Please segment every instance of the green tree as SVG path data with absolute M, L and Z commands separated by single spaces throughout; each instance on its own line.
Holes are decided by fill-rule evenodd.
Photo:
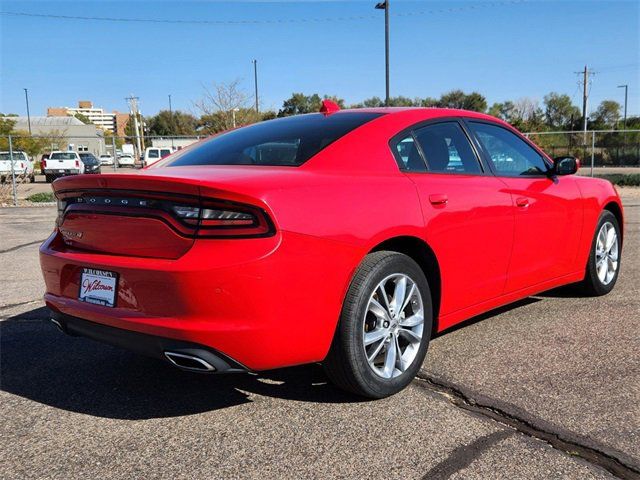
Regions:
M 167 110 L 162 110 L 156 115 L 147 119 L 147 126 L 151 135 L 161 136 L 184 135 L 194 135 L 198 121 L 193 115 L 180 111 L 170 112 Z
M 565 94 L 559 94 L 555 92 L 551 92 L 545 96 L 543 101 L 544 105 L 544 122 L 552 129 L 560 130 L 562 129 L 571 128 L 572 123 L 575 119 L 580 118 L 581 114 L 579 108 L 573 105 L 569 96 Z
M 325 95 L 321 98 L 319 94 L 306 95 L 303 93 L 293 93 L 291 97 L 283 102 L 283 106 L 278 113 L 278 117 L 283 117 L 293 115 L 318 112 L 321 107 L 323 99 L 328 99 L 338 104 L 340 108 L 344 108 L 344 100 L 338 97 Z
M 12 132 L 14 127 L 17 122 L 1 115 L 0 116 L 0 135 L 8 135 Z
M 447 92 L 441 96 L 438 102 L 438 106 L 446 108 L 462 109 L 483 112 L 487 110 L 487 102 L 484 96 L 477 92 L 473 92 L 469 94 L 466 94 L 460 89 Z
M 75 113 L 73 116 L 85 124 L 92 124 L 92 122 L 88 117 L 83 114 L 78 112 L 79 113 Z
M 621 116 L 621 106 L 618 102 L 611 100 L 603 100 L 595 111 L 591 115 L 591 123 L 590 128 L 597 129 L 614 129 Z

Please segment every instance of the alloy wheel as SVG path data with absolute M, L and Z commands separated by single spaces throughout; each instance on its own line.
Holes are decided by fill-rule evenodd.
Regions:
M 363 322 L 363 345 L 369 366 L 375 374 L 383 378 L 391 378 L 399 376 L 411 366 L 416 357 L 422 341 L 424 325 L 424 305 L 418 286 L 407 274 L 396 273 L 388 276 L 377 285 L 369 299 Z
M 596 263 L 596 270 L 598 278 L 603 285 L 608 285 L 614 278 L 618 268 L 619 252 L 619 245 L 617 233 L 614 225 L 610 222 L 604 222 L 598 233 L 595 249 Z

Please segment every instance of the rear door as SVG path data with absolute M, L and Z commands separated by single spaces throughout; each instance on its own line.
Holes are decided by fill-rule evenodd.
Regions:
M 515 214 L 515 229 L 513 255 L 509 269 L 506 292 L 512 292 L 572 273 L 576 270 L 576 246 L 579 242 L 582 224 L 582 203 L 580 193 L 573 176 L 549 176 L 548 171 L 550 166 L 544 155 L 522 137 L 506 127 L 490 122 L 472 120 L 467 122 L 476 139 L 488 165 L 513 197 Z
M 425 220 L 425 237 L 438 259 L 441 269 L 442 289 L 440 315 L 446 315 L 496 297 L 502 294 L 504 288 L 513 239 L 514 222 L 511 197 L 503 184 L 485 169 L 460 122 L 454 118 L 449 120 L 424 123 L 400 134 L 393 139 L 391 145 L 400 167 L 417 186 Z

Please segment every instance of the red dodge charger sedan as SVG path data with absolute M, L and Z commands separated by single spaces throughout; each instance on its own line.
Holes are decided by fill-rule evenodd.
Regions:
M 373 399 L 388 396 L 406 387 L 421 366 L 431 335 L 491 309 L 560 285 L 577 283 L 585 294 L 604 295 L 614 287 L 621 264 L 623 210 L 619 197 L 610 182 L 575 176 L 578 161 L 570 156 L 553 160 L 511 126 L 487 115 L 450 109 L 392 108 L 341 110 L 327 102 L 320 113 L 271 120 L 224 133 L 178 152 L 138 174 L 64 177 L 53 183 L 59 209 L 55 230 L 39 249 L 52 321 L 68 334 L 84 336 L 161 358 L 185 370 L 208 372 L 256 371 L 321 361 L 330 379 L 339 387 Z

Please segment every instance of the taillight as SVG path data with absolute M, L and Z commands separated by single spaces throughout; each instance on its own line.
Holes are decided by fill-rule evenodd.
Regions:
M 75 164 L 76 168 L 79 168 L 80 164 L 79 166 L 79 161 L 77 160 L 76 159 Z
M 41 162 L 41 168 L 44 168 L 42 169 L 46 168 L 46 160 L 43 159 Z
M 258 208 L 249 205 L 215 200 L 204 200 L 200 206 L 174 205 L 172 210 L 182 221 L 191 225 L 197 225 L 197 236 L 204 237 L 253 237 L 268 236 L 273 234 L 273 225 L 265 212 Z
M 265 237 L 273 235 L 275 231 L 273 223 L 265 211 L 252 205 L 218 199 L 208 199 L 159 193 L 145 192 L 108 191 L 103 192 L 77 191 L 75 192 L 64 192 L 58 199 L 58 225 L 62 224 L 65 213 L 72 210 L 76 212 L 95 213 L 107 212 L 112 215 L 117 215 L 156 218 L 162 221 L 181 235 L 189 237 L 218 238 L 238 238 Z

